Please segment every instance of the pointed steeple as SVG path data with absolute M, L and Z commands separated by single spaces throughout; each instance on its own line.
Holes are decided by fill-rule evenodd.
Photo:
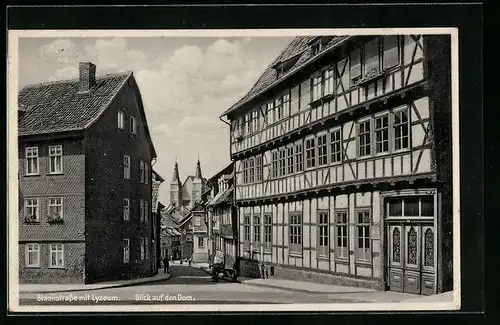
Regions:
M 201 180 L 202 178 L 201 166 L 200 164 L 199 155 L 198 157 L 197 164 L 196 166 L 195 179 L 197 179 Z
M 176 158 L 174 166 L 174 170 L 173 174 L 172 183 L 180 183 L 180 180 L 178 166 L 177 160 Z

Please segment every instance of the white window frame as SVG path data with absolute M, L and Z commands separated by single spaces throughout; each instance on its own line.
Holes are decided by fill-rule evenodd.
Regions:
M 319 75 L 315 76 L 311 79 L 311 102 L 318 100 L 323 97 L 323 77 L 321 72 Z
M 48 202 L 47 206 L 49 218 L 53 218 L 53 216 L 51 212 L 51 208 L 54 207 L 60 207 L 60 215 L 59 217 L 62 221 L 64 218 L 64 201 L 62 197 L 50 197 L 49 199 L 48 197 Z M 56 202 L 60 200 L 60 204 L 59 202 Z
M 318 240 L 318 256 L 323 258 L 328 257 L 330 253 L 329 250 L 330 236 L 329 214 L 328 210 L 319 210 L 317 216 L 318 214 L 318 226 L 317 224 L 318 234 L 317 236 Z M 326 216 L 326 220 L 322 220 L 321 216 Z
M 130 220 L 130 199 L 128 198 L 124 198 L 123 201 L 123 220 L 128 221 Z
M 357 209 L 355 214 L 356 220 L 356 231 L 355 233 L 356 237 L 355 252 L 356 262 L 363 263 L 371 263 L 372 257 L 372 247 L 371 236 L 372 218 L 371 211 L 367 209 Z M 361 223 L 359 220 L 360 214 L 368 214 L 368 222 L 363 219 Z M 361 238 L 362 242 L 362 247 L 360 247 L 359 242 Z M 361 229 L 362 235 L 360 238 L 359 234 Z
M 49 245 L 49 267 L 52 268 L 64 268 L 65 264 L 64 244 L 60 243 L 58 244 L 54 243 Z M 60 265 L 58 264 L 54 265 L 53 262 L 52 258 L 53 254 L 56 254 L 56 260 L 60 255 L 62 261 Z
M 307 137 L 304 142 L 305 156 L 305 168 L 306 170 L 313 169 L 317 167 L 316 161 L 317 139 L 313 136 L 309 137 Z M 312 143 L 310 147 L 308 146 Z
M 387 154 L 391 152 L 391 120 L 390 122 L 391 114 L 388 112 L 384 112 L 373 117 L 373 140 L 372 138 L 373 143 L 374 155 L 383 155 Z M 387 118 L 387 125 L 381 128 L 377 128 L 377 119 L 382 119 Z M 377 133 L 386 130 L 386 138 L 381 141 L 379 141 Z M 379 151 L 379 144 L 384 142 L 388 143 L 387 144 L 387 150 L 383 151 Z
M 407 105 L 405 105 L 393 109 L 390 115 L 390 131 L 392 132 L 392 136 L 390 136 L 390 143 L 393 147 L 393 152 L 395 153 L 407 151 L 411 148 L 411 130 L 410 111 Z M 406 126 L 407 132 L 407 147 L 398 149 L 396 149 L 396 127 L 403 124 L 395 125 L 395 115 L 404 111 L 406 114 L 407 119 L 406 123 L 407 127 Z M 401 137 L 401 141 L 402 141 L 404 137 Z
M 300 142 L 302 143 L 298 143 L 294 144 L 294 153 L 295 167 L 294 169 L 296 173 L 301 172 L 303 172 L 304 168 L 304 158 L 303 151 L 304 143 Z
M 324 71 L 324 92 L 325 96 L 328 95 L 332 95 L 334 94 L 335 84 L 334 67 L 330 67 L 325 70 Z
M 123 241 L 123 263 L 129 263 L 130 261 L 130 241 L 128 238 L 124 238 Z
M 329 137 L 326 131 L 316 135 L 316 150 L 317 162 L 316 166 L 319 167 L 323 167 L 328 165 L 329 163 L 328 151 L 329 147 Z M 321 139 L 322 141 L 319 140 Z
M 198 248 L 204 248 L 204 246 L 205 248 L 204 237 L 198 237 Z M 201 246 L 200 244 L 201 242 Z
M 193 219 L 194 217 L 193 225 L 196 227 L 200 227 L 201 225 L 201 217 L 199 216 L 194 216 Z
M 144 161 L 140 160 L 140 183 L 144 183 L 145 173 Z
M 30 147 L 26 147 L 25 150 L 25 175 L 38 175 L 40 174 L 39 167 L 39 150 L 38 146 L 32 146 Z M 36 162 L 36 171 L 29 172 L 27 168 L 31 165 L 31 167 L 35 167 L 34 161 L 35 162 Z M 33 161 L 33 163 L 30 163 L 30 161 Z
M 131 116 L 130 119 L 130 133 L 136 135 L 137 135 L 137 119 L 135 117 Z
M 289 232 L 288 236 L 289 240 L 289 255 L 302 255 L 304 234 L 303 231 L 303 215 L 300 213 L 294 213 L 289 213 L 289 227 L 288 232 Z
M 370 118 L 366 118 L 368 119 L 363 119 L 358 121 L 357 124 L 357 143 L 358 157 L 368 157 L 373 155 L 373 134 L 372 119 Z M 369 138 L 367 142 L 365 142 L 362 146 L 361 141 L 361 136 L 366 136 L 364 135 L 368 134 Z M 363 133 L 361 133 L 361 125 L 363 124 L 367 124 L 369 128 L 370 128 L 368 132 L 366 131 L 366 127 Z M 361 149 L 363 145 L 364 151 L 363 155 Z M 367 148 L 369 149 L 367 153 Z
M 344 261 L 348 260 L 349 256 L 349 213 L 347 209 L 342 209 L 335 212 L 335 259 Z M 345 215 L 345 221 L 339 222 L 339 215 Z M 339 238 L 342 244 L 343 245 L 339 245 Z
M 25 245 L 25 266 L 28 267 L 40 267 L 40 244 L 36 243 L 28 243 L 26 244 Z M 30 253 L 35 253 L 37 254 L 35 263 L 30 263 Z
M 330 159 L 329 157 L 330 164 L 334 165 L 342 163 L 343 157 L 343 150 L 342 141 L 343 143 L 342 134 L 342 129 L 341 127 L 337 127 L 332 129 L 329 131 L 329 153 Z M 336 139 L 336 134 L 338 134 L 338 139 L 333 140 L 332 138 L 335 137 Z M 336 157 L 339 153 L 341 155 L 337 161 Z M 335 145 L 338 145 L 338 151 L 333 149 L 336 149 Z
M 29 218 L 30 214 L 28 212 L 29 209 L 32 208 L 36 208 L 35 213 L 36 218 L 31 221 L 39 222 L 40 220 L 40 203 L 38 198 L 26 198 L 24 201 L 24 214 L 25 218 Z M 28 204 L 29 201 L 35 201 L 36 203 L 37 204 L 30 203 L 32 204 Z
M 117 126 L 120 130 L 124 130 L 125 128 L 125 114 L 124 110 L 120 109 L 119 109 L 117 113 Z
M 62 174 L 63 172 L 63 150 L 62 145 L 52 145 L 54 146 L 49 146 L 49 174 Z M 60 162 L 60 170 L 55 170 L 56 162 L 59 158 Z
M 129 179 L 130 181 L 131 175 L 131 159 L 129 155 L 124 155 L 123 158 L 124 175 L 124 179 Z
M 261 155 L 259 155 L 255 157 L 255 178 L 256 182 L 262 182 L 263 180 L 263 156 Z

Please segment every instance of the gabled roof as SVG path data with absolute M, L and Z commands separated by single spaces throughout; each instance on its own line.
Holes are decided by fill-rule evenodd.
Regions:
M 231 162 L 221 170 L 214 175 L 210 178 L 209 178 L 207 182 L 207 186 L 210 186 L 210 184 L 215 183 L 217 183 L 219 177 L 224 174 L 228 174 L 233 172 L 233 167 L 234 169 L 233 162 Z
M 277 85 L 299 69 L 309 63 L 313 58 L 309 43 L 319 36 L 299 36 L 292 40 L 289 44 L 267 68 L 257 81 L 252 87 L 247 94 L 242 97 L 239 101 L 234 104 L 220 116 L 224 116 L 239 108 L 243 105 L 249 102 L 269 89 Z M 289 70 L 283 74 L 281 78 L 277 79 L 277 72 L 275 67 L 284 62 L 285 62 L 299 55 L 300 56 Z M 319 57 L 326 53 L 328 49 L 332 49 L 342 41 L 348 38 L 350 36 L 335 36 L 325 45 L 325 49 L 314 57 Z
M 131 72 L 103 76 L 96 78 L 96 84 L 89 92 L 79 93 L 79 79 L 74 79 L 25 86 L 19 93 L 18 98 L 19 105 L 25 106 L 26 112 L 19 120 L 19 136 L 81 130 L 87 127 L 101 115 L 131 75 Z
M 140 113 L 144 123 L 145 132 L 151 148 L 153 157 L 156 158 L 156 152 L 150 136 L 140 92 L 132 72 L 109 74 L 96 78 L 96 84 L 87 92 L 80 92 L 80 79 L 74 79 L 43 83 L 25 86 L 18 94 L 18 105 L 25 108 L 25 112 L 18 119 L 18 136 L 35 135 L 84 130 L 88 128 L 98 120 L 127 82 L 134 84 Z
M 232 202 L 234 186 L 230 187 L 224 191 L 219 192 L 207 205 L 210 206 L 214 206 L 223 203 L 230 203 Z

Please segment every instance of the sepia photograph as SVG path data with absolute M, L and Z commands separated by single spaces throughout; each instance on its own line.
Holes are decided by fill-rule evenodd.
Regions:
M 458 122 L 458 30 L 451 28 L 381 28 L 377 29 L 158 30 L 10 30 L 8 65 L 9 214 L 8 221 L 9 309 L 16 311 L 259 311 L 460 310 L 460 204 Z

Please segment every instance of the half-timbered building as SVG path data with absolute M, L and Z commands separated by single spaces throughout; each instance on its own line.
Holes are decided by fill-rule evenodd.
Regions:
M 242 263 L 247 260 L 265 264 L 272 276 L 340 284 L 345 284 L 422 294 L 433 294 L 452 289 L 452 224 L 450 42 L 449 36 L 425 35 L 311 36 L 295 38 L 266 70 L 249 92 L 223 114 L 231 123 L 230 142 L 231 159 L 235 162 L 235 201 L 237 205 Z

